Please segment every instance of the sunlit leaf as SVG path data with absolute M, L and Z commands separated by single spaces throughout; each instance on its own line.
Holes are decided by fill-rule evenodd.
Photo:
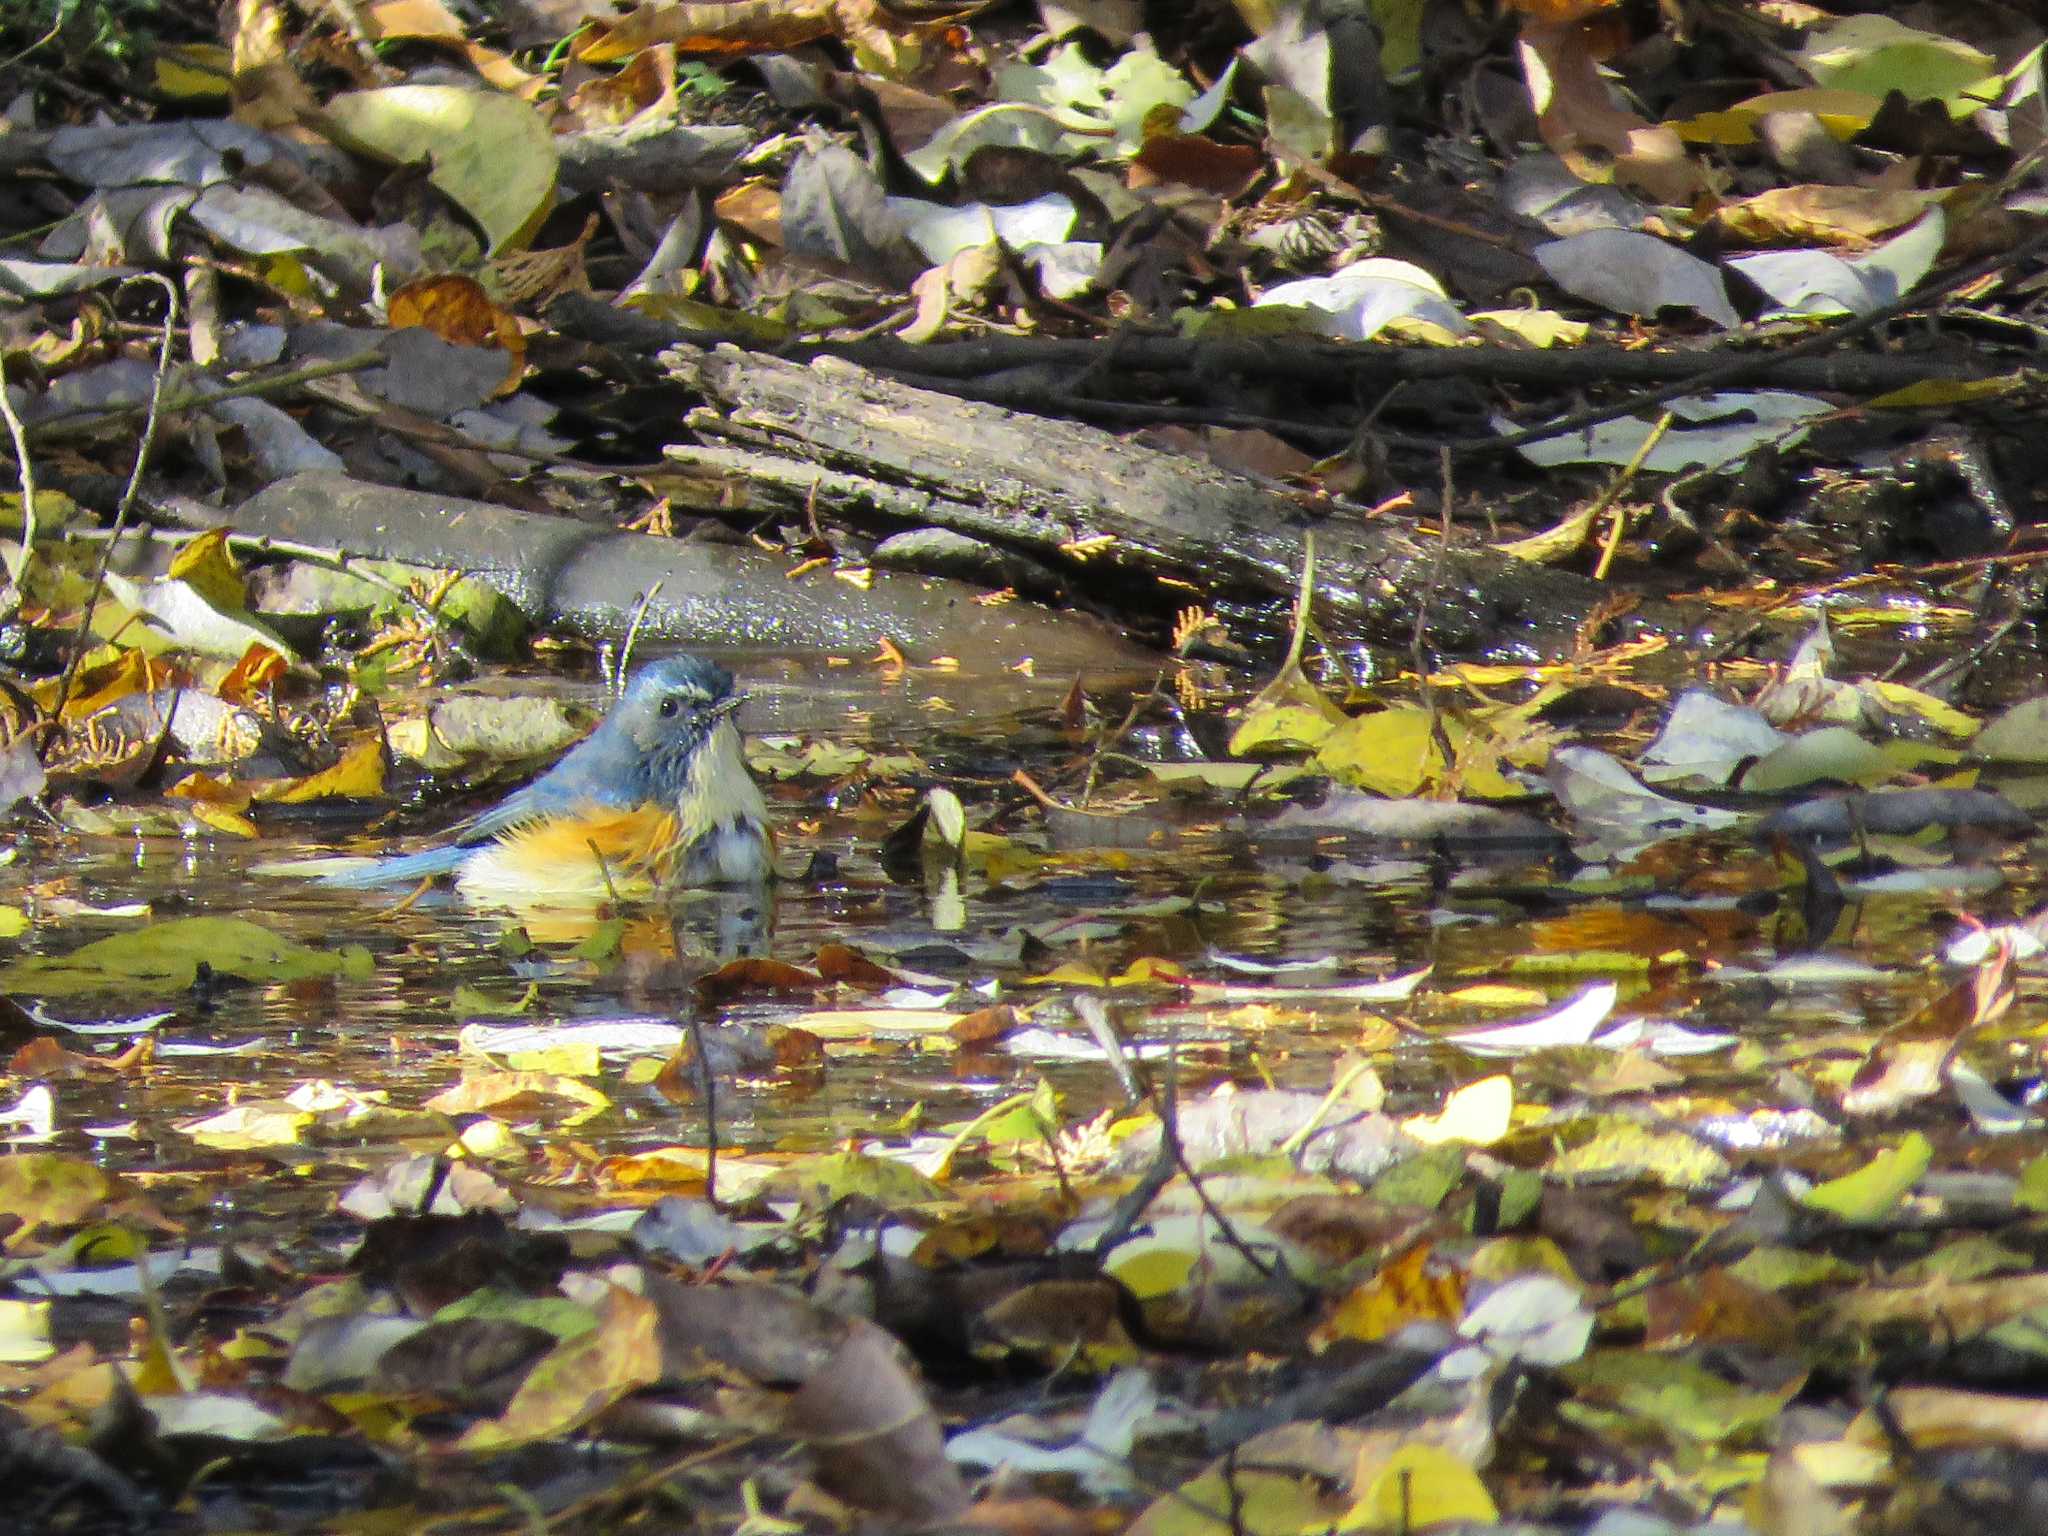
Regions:
M 1511 1078 L 1503 1074 L 1489 1077 L 1451 1092 L 1440 1114 L 1417 1116 L 1402 1122 L 1402 1129 L 1413 1139 L 1430 1145 L 1454 1142 L 1489 1146 L 1507 1133 L 1514 1105 L 1514 1092 Z
M 1662 1129 L 1619 1116 L 1593 1117 L 1597 1133 L 1564 1149 L 1547 1164 L 1552 1175 L 1567 1179 L 1591 1177 L 1649 1177 L 1676 1189 L 1705 1188 L 1727 1177 L 1730 1164 L 1714 1147 L 1678 1129 Z
M 1774 1418 L 1801 1385 L 1797 1377 L 1780 1392 L 1749 1391 L 1693 1362 L 1631 1350 L 1604 1349 L 1558 1367 L 1566 1382 L 1589 1398 L 1611 1404 L 1631 1419 L 1656 1426 L 1681 1440 L 1714 1444 L 1751 1433 Z
M 1127 1530 L 1127 1536 L 1214 1536 L 1220 1529 L 1251 1536 L 1296 1536 L 1333 1529 L 1343 1513 L 1343 1505 L 1328 1492 L 1328 1478 L 1305 1467 L 1298 1471 L 1262 1466 L 1241 1467 L 1234 1464 L 1215 1468 L 1160 1495 Z
M 201 1119 L 181 1123 L 175 1127 L 201 1145 L 217 1150 L 244 1150 L 297 1144 L 317 1119 L 315 1115 L 280 1101 L 262 1101 L 242 1104 Z
M 4 1298 L 0 1303 L 0 1361 L 11 1366 L 31 1366 L 40 1360 L 54 1359 L 58 1348 L 49 1338 L 49 1303 L 45 1300 L 19 1300 Z
M 151 59 L 156 87 L 168 100 L 189 102 L 225 102 L 230 94 L 234 60 L 230 51 L 216 44 L 187 43 L 161 47 L 153 51 Z
M 334 764 L 316 773 L 261 794 L 259 798 L 279 804 L 300 804 L 331 798 L 356 799 L 376 799 L 385 793 L 386 756 L 382 739 L 373 735 L 356 742 Z
M 297 653 L 276 631 L 238 607 L 217 605 L 192 584 L 170 576 L 142 583 L 114 573 L 105 577 L 108 594 L 142 617 L 158 643 L 201 656 L 236 662 L 255 644 L 297 663 Z
M 1846 141 L 1869 126 L 1884 103 L 1882 96 L 1859 91 L 1815 87 L 1768 93 L 1742 100 L 1720 110 L 1706 112 L 1669 124 L 1686 142 L 1738 146 L 1756 143 L 1758 122 L 1771 113 L 1806 113 L 1815 116 L 1832 137 Z
M 11 1218 L 17 1226 L 7 1240 L 11 1246 L 45 1226 L 58 1227 L 72 1225 L 99 1208 L 112 1192 L 110 1176 L 91 1163 L 50 1154 L 29 1153 L 0 1157 L 0 1216 Z
M 1402 1160 L 1376 1178 L 1369 1190 L 1375 1198 L 1393 1205 L 1435 1210 L 1457 1185 L 1465 1172 L 1466 1156 L 1463 1145 L 1451 1143 Z
M 451 85 L 400 85 L 333 96 L 325 105 L 331 120 L 353 144 L 403 166 L 426 162 L 432 183 L 469 214 L 484 231 L 491 255 L 519 245 L 553 204 L 558 155 L 545 122 L 533 108 L 512 96 Z
M 464 1450 L 493 1452 L 560 1436 L 583 1425 L 624 1396 L 659 1379 L 662 1368 L 656 1308 L 651 1301 L 615 1286 L 607 1288 L 595 1328 L 562 1342 L 531 1370 L 501 1417 L 473 1424 L 457 1442 Z
M 1413 1322 L 1455 1323 L 1463 1314 L 1465 1305 L 1465 1278 L 1457 1268 L 1435 1257 L 1429 1244 L 1419 1244 L 1380 1270 L 1372 1279 L 1346 1294 L 1320 1329 L 1319 1336 L 1373 1341 L 1387 1337 Z
M 1500 1511 L 1472 1467 L 1448 1451 L 1432 1445 L 1415 1442 L 1401 1447 L 1371 1471 L 1363 1494 L 1339 1522 L 1339 1531 L 1419 1531 L 1450 1522 L 1497 1522 Z
M 2000 84 L 1994 57 L 1956 39 L 1917 29 L 1881 13 L 1831 19 L 1810 32 L 1799 57 L 1822 87 L 1879 97 L 1898 90 L 1910 100 L 1940 99 L 1960 116 L 1974 106 L 1997 100 Z
M 573 1077 L 534 1071 L 477 1072 L 426 1100 L 426 1108 L 449 1115 L 484 1111 L 498 1113 L 517 1112 L 546 1098 L 561 1098 L 580 1106 L 582 1116 L 610 1107 L 607 1095 Z
M 903 1162 L 855 1153 L 835 1153 L 799 1160 L 777 1178 L 777 1185 L 790 1188 L 815 1205 L 824 1206 L 850 1196 L 862 1196 L 886 1207 L 919 1204 L 945 1198 L 944 1189 Z
M 1873 1222 L 1888 1214 L 1928 1170 L 1932 1161 L 1932 1145 L 1918 1131 L 1909 1133 L 1898 1145 L 1880 1152 L 1856 1171 L 1814 1187 L 1805 1197 L 1805 1204 L 1852 1223 Z
M 234 559 L 228 544 L 228 530 L 216 527 L 181 548 L 171 561 L 168 574 L 184 581 L 216 608 L 229 611 L 244 608 L 247 602 L 246 586 L 239 563 Z
M 1173 1294 L 1187 1285 L 1201 1257 L 1200 1248 L 1151 1238 L 1140 1238 L 1118 1246 L 1105 1265 L 1105 1271 L 1113 1275 L 1137 1298 L 1141 1300 Z
M 1328 736 L 1342 717 L 1326 699 L 1317 704 L 1294 702 L 1248 704 L 1244 717 L 1232 735 L 1228 749 L 1237 756 L 1262 751 L 1312 750 Z

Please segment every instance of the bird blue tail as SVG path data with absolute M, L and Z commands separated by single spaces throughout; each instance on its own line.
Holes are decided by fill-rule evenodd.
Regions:
M 386 858 L 346 859 L 339 858 L 298 861 L 296 869 L 291 865 L 271 866 L 268 872 L 305 875 L 326 886 L 344 889 L 369 889 L 389 885 L 408 884 L 455 871 L 475 849 L 458 845 L 425 850 L 414 854 Z

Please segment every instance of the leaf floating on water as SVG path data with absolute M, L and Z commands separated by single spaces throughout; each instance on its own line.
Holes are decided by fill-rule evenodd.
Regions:
M 329 767 L 304 778 L 278 785 L 259 795 L 261 799 L 280 804 L 302 804 L 331 798 L 354 799 L 377 799 L 385 794 L 386 755 L 382 738 L 371 736 L 357 742 Z
M 1414 1116 L 1402 1123 L 1402 1128 L 1411 1138 L 1429 1145 L 1457 1142 L 1486 1146 L 1501 1139 L 1509 1128 L 1514 1105 L 1513 1081 L 1505 1075 L 1492 1076 L 1451 1092 L 1440 1114 Z
M 290 1146 L 299 1143 L 318 1118 L 314 1114 L 282 1101 L 260 1101 L 242 1104 L 203 1119 L 182 1123 L 176 1127 L 202 1147 L 225 1151 L 244 1151 L 258 1148 Z
M 1895 1147 L 1880 1152 L 1860 1169 L 1813 1188 L 1805 1197 L 1805 1204 L 1853 1224 L 1876 1222 L 1893 1210 L 1931 1166 L 1932 1146 L 1920 1132 L 1911 1132 Z
M 191 988 L 203 963 L 214 973 L 254 982 L 284 982 L 332 976 L 367 978 L 374 965 L 368 950 L 353 944 L 330 952 L 290 941 L 249 920 L 221 915 L 168 920 L 90 943 L 62 956 L 29 956 L 0 969 L 0 988 L 44 997 L 66 997 L 105 991 L 141 992 L 158 995 Z
M 1549 1015 L 1517 1024 L 1499 1025 L 1445 1036 L 1446 1041 L 1478 1055 L 1512 1055 L 1547 1048 L 1588 1044 L 1614 1007 L 1619 987 L 1613 982 L 1598 982 L 1581 989 L 1568 1002 Z

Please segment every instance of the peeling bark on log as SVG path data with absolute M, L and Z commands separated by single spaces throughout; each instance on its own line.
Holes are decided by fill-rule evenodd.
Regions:
M 1571 647 L 1581 621 L 1614 594 L 1588 578 L 1472 548 L 1443 549 L 1392 527 L 1306 515 L 1301 502 L 1252 481 L 1076 423 L 1031 416 L 904 386 L 831 358 L 800 365 L 725 346 L 711 352 L 676 346 L 662 360 L 710 401 L 689 423 L 714 445 L 669 450 L 682 463 L 746 474 L 799 504 L 812 492 L 841 519 L 894 529 L 926 523 L 1029 552 L 1073 571 L 1077 584 L 1111 593 L 1127 611 L 1158 613 L 1213 597 L 1285 602 L 1301 572 L 1307 532 L 1316 533 L 1318 613 L 1332 639 L 1407 646 L 1420 599 L 1428 597 L 1428 639 L 1444 655 L 1554 656 Z M 1105 537 L 1109 546 L 1082 559 L 1073 551 Z M 1657 604 L 1657 621 L 1674 623 L 1679 610 Z

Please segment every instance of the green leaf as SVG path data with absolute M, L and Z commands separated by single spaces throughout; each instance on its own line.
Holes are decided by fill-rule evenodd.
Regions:
M 613 917 L 600 922 L 571 953 L 572 957 L 594 963 L 607 962 L 618 955 L 627 930 L 627 922 L 624 918 Z
M 431 183 L 472 217 L 485 234 L 491 254 L 500 255 L 517 246 L 553 205 L 558 159 L 552 135 L 535 108 L 511 95 L 450 85 L 404 85 L 338 95 L 327 102 L 327 113 L 353 145 L 399 164 L 429 163 Z
M 1859 1170 L 1814 1187 L 1805 1197 L 1805 1204 L 1851 1223 L 1874 1222 L 1890 1212 L 1931 1165 L 1932 1149 L 1926 1137 L 1916 1131 L 1906 1136 L 1897 1147 L 1880 1152 Z
M 805 1159 L 791 1165 L 774 1182 L 776 1189 L 793 1189 L 808 1203 L 821 1207 L 850 1196 L 862 1196 L 889 1208 L 947 1199 L 944 1189 L 905 1163 L 856 1153 L 837 1153 Z
M 1785 1401 L 1800 1388 L 1796 1378 L 1779 1393 L 1746 1390 L 1694 1363 L 1637 1350 L 1605 1349 L 1558 1367 L 1560 1375 L 1576 1392 L 1592 1400 L 1609 1404 L 1631 1419 L 1652 1423 L 1679 1440 L 1715 1444 L 1764 1427 L 1782 1411 Z
M 1407 1159 L 1387 1170 L 1374 1180 L 1369 1191 L 1373 1197 L 1391 1204 L 1428 1209 L 1435 1209 L 1463 1177 L 1466 1164 L 1465 1147 L 1448 1143 Z
M 1181 112 L 1196 99 L 1197 92 L 1181 73 L 1148 47 L 1130 49 L 1101 76 L 1107 92 L 1106 113 L 1116 133 L 1118 152 L 1134 155 L 1144 144 L 1146 122 L 1166 108 L 1173 114 L 1165 120 L 1177 125 Z
M 68 996 L 107 991 L 163 995 L 192 987 L 202 960 L 216 973 L 254 982 L 282 982 L 341 975 L 366 978 L 374 965 L 368 951 L 355 944 L 331 952 L 293 942 L 245 918 L 206 916 L 165 921 L 90 943 L 64 956 L 29 956 L 0 969 L 0 989 L 47 997 Z
M 2048 1153 L 2028 1163 L 2021 1172 L 2014 1203 L 2023 1210 L 2048 1211 Z
M 1246 708 L 1245 716 L 1232 735 L 1228 749 L 1239 757 L 1255 751 L 1314 750 L 1339 727 L 1330 717 L 1327 699 L 1318 704 L 1290 700 L 1282 702 L 1256 702 Z M 1298 679 L 1303 687 L 1312 688 L 1305 678 Z M 1273 691 L 1269 688 L 1262 701 Z
M 523 1324 L 545 1330 L 561 1340 L 577 1338 L 598 1326 L 598 1317 L 587 1307 L 563 1297 L 530 1296 L 488 1285 L 438 1309 L 430 1320 L 437 1324 L 469 1319 L 482 1319 Z

